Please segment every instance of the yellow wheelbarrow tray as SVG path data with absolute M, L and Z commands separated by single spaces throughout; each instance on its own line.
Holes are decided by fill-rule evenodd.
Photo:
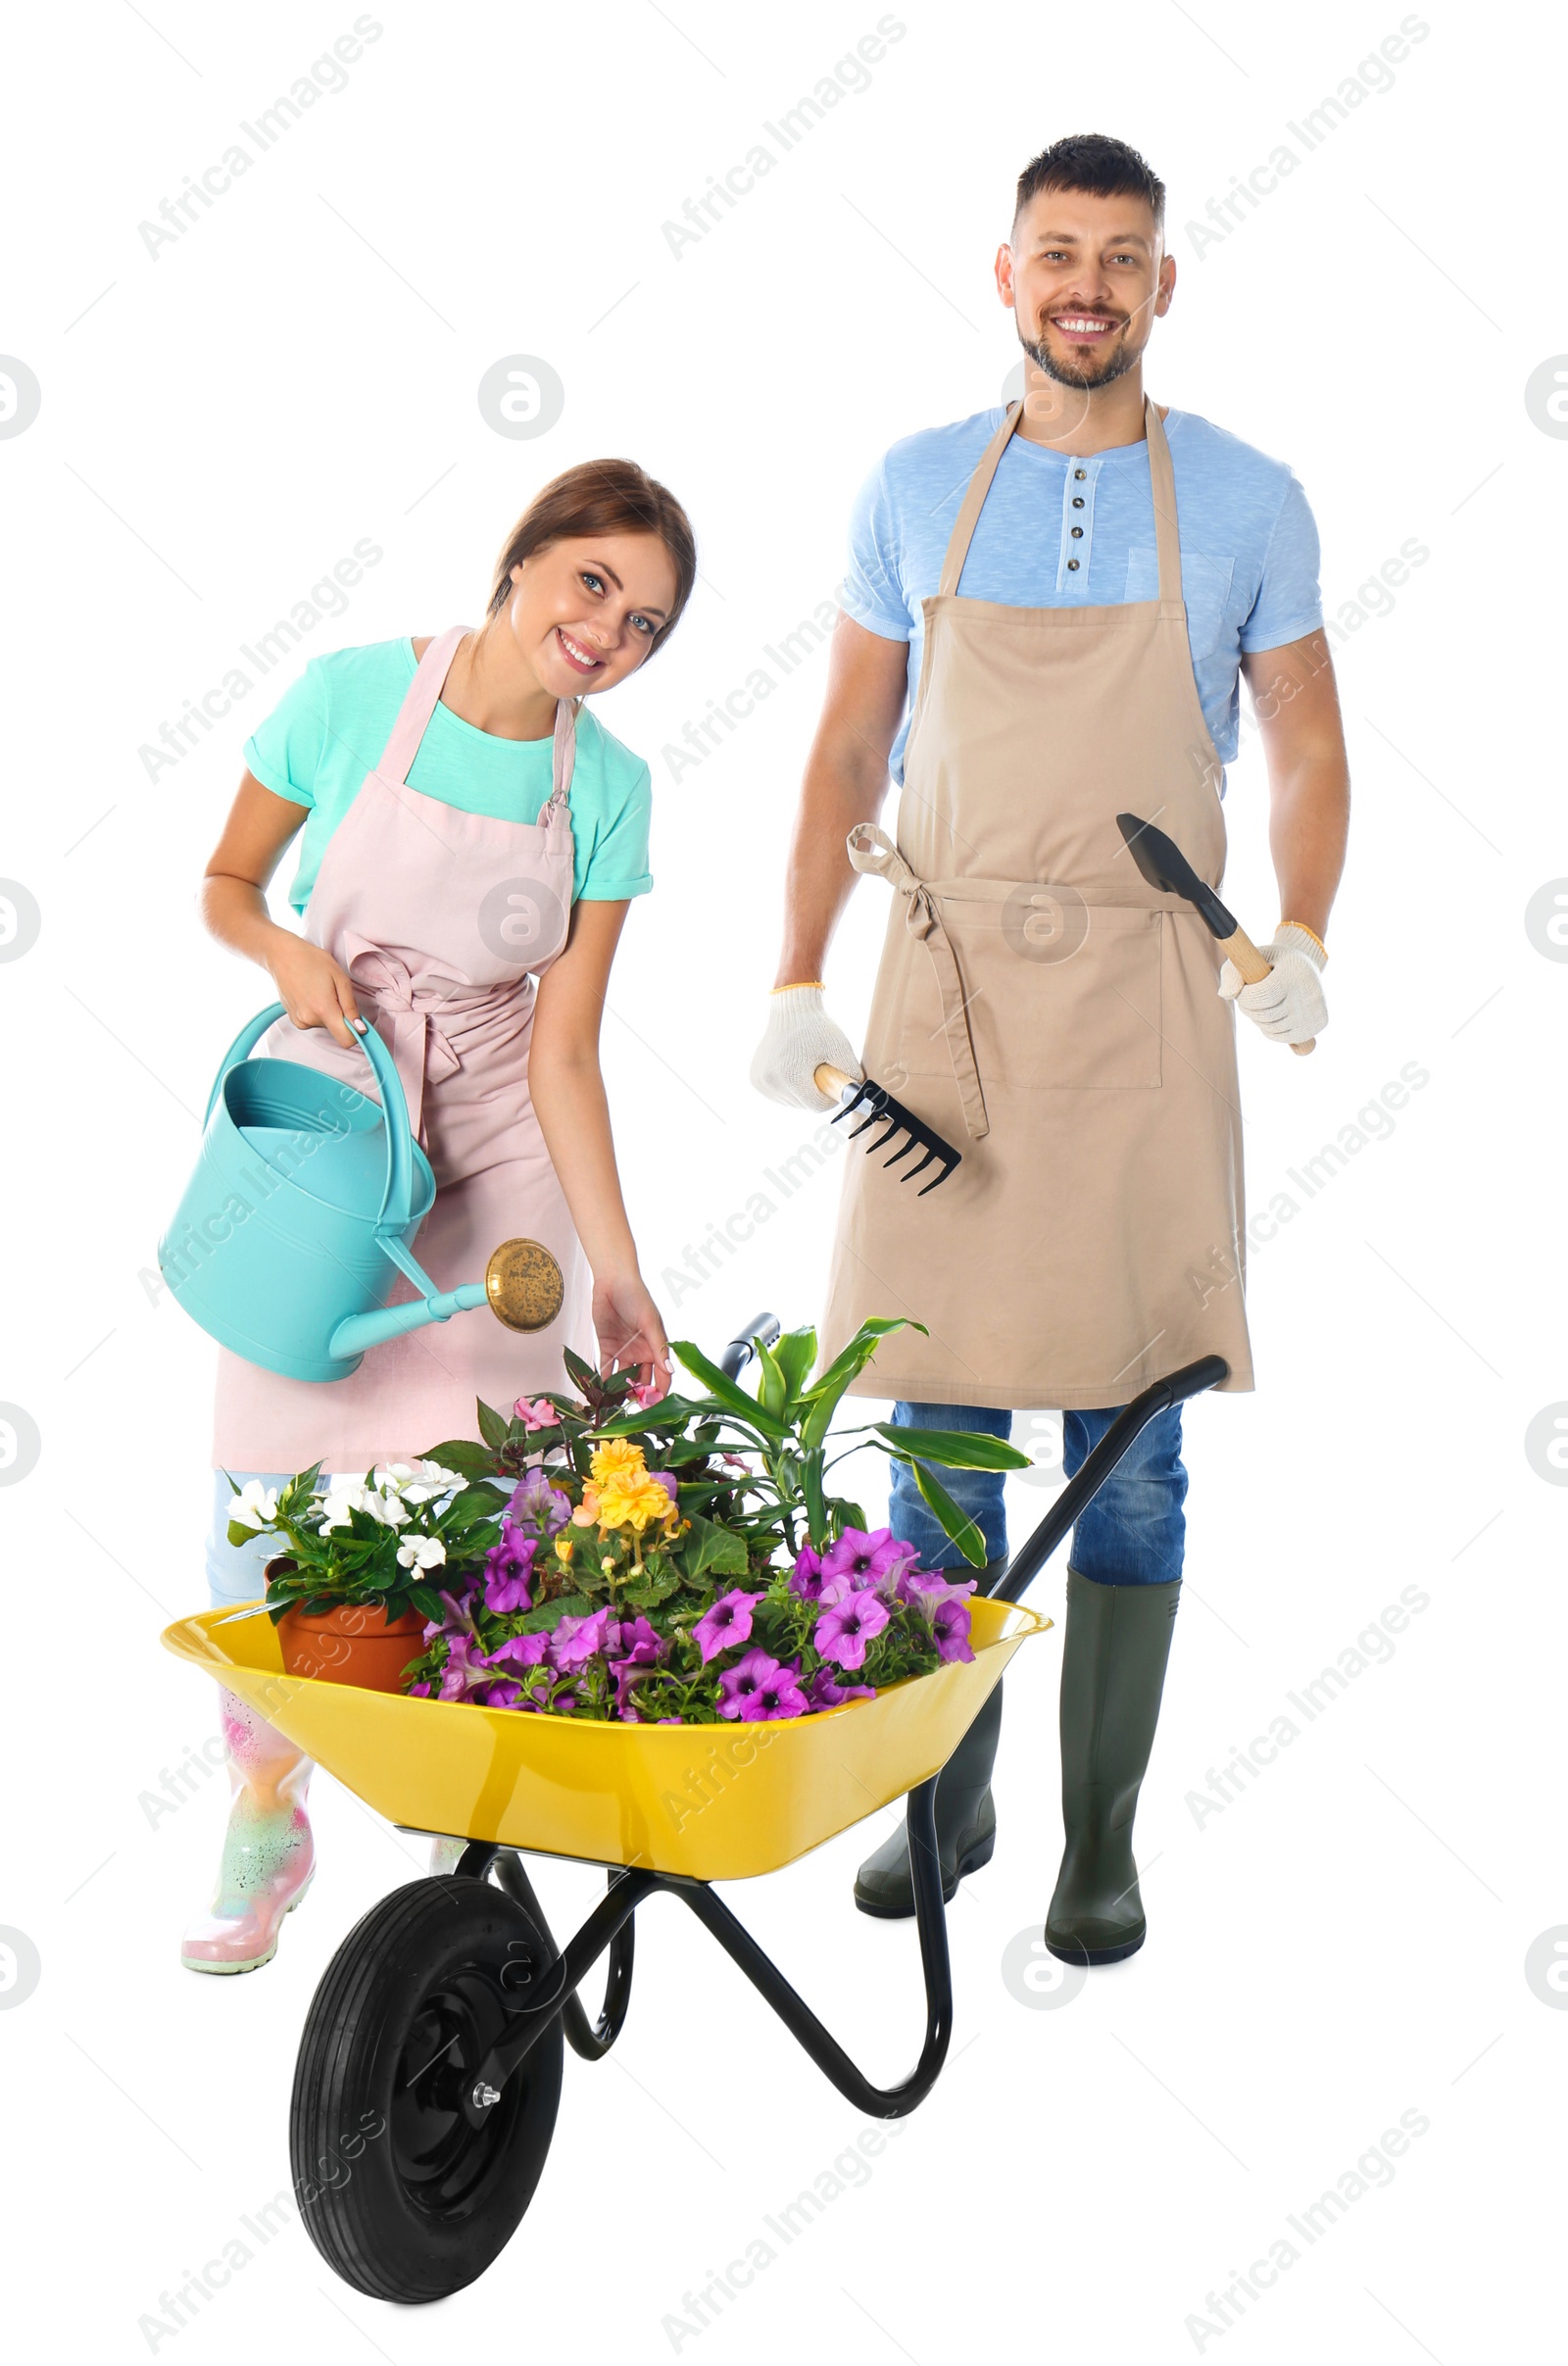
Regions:
M 970 1601 L 972 1656 L 833 1710 L 790 1720 L 701 1726 L 627 1725 L 378 1694 L 284 1674 L 271 1620 L 214 1609 L 170 1626 L 165 1646 L 243 1699 L 374 1808 L 404 1827 L 467 1839 L 455 1875 L 420 1879 L 382 1898 L 338 1947 L 312 2000 L 297 2061 L 290 2114 L 290 2161 L 303 2226 L 333 2272 L 372 2297 L 408 2304 L 444 2298 L 480 2276 L 505 2247 L 532 2199 L 555 2130 L 564 2046 L 597 2061 L 618 2038 L 629 2006 L 636 1909 L 659 1892 L 683 1900 L 854 2107 L 889 2120 L 912 2112 L 934 2086 L 952 2041 L 953 1999 L 936 1814 L 937 1777 L 1021 1643 L 1050 1625 L 1017 1600 L 1152 1416 L 1227 1376 L 1224 1360 L 1210 1356 L 1156 1384 L 1124 1408 L 990 1592 Z M 718 1896 L 712 1883 L 776 1870 L 906 1792 L 907 1845 L 927 2011 L 924 2039 L 913 2070 L 889 2088 L 872 2084 Z M 606 1894 L 564 1947 L 556 1942 L 517 1850 L 594 1861 L 609 1868 Z M 607 1957 L 604 2006 L 592 2023 L 577 1992 L 599 1957 Z M 725 1353 L 724 1369 L 738 1373 L 755 1336 L 775 1337 L 777 1322 L 762 1316 Z
M 401 1826 L 550 1854 L 707 1881 L 742 1879 L 778 1869 L 940 1771 L 1022 1641 L 1051 1624 L 1026 1608 L 979 1598 L 971 1603 L 973 1658 L 883 1690 L 874 1698 L 797 1719 L 673 1726 L 612 1722 L 416 1699 L 284 1674 L 272 1620 L 218 1608 L 175 1623 L 164 1635 L 165 1646 L 231 1690 L 376 1811 Z

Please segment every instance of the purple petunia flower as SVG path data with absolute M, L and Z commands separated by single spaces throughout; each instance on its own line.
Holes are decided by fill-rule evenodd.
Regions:
M 788 1582 L 791 1590 L 800 1600 L 821 1602 L 824 1606 L 840 1600 L 853 1589 L 853 1581 L 848 1572 L 828 1573 L 822 1558 L 808 1545 L 798 1554 Z
M 458 1632 L 450 1638 L 447 1661 L 442 1672 L 438 1697 L 444 1701 L 466 1701 L 476 1684 L 492 1681 L 492 1672 L 487 1661 L 476 1648 L 477 1640 L 471 1633 Z
M 499 1614 L 532 1608 L 530 1582 L 537 1541 L 509 1517 L 503 1517 L 500 1542 L 485 1555 L 485 1600 L 487 1608 Z
M 691 1630 L 704 1665 L 727 1648 L 746 1642 L 751 1635 L 753 1609 L 762 1598 L 762 1593 L 732 1590 L 718 1600 Z
M 808 1706 L 813 1713 L 837 1707 L 855 1700 L 875 1698 L 875 1688 L 861 1685 L 840 1686 L 826 1666 L 815 1670 L 809 1682 Z
M 574 1674 L 582 1669 L 590 1657 L 605 1651 L 613 1614 L 608 1605 L 596 1612 L 582 1616 L 564 1615 L 549 1635 L 548 1663 L 562 1673 Z M 565 1705 L 563 1701 L 553 1705 Z
M 624 1664 L 642 1666 L 655 1664 L 662 1660 L 669 1649 L 667 1640 L 660 1636 L 645 1616 L 638 1615 L 634 1619 L 620 1619 L 617 1633 L 607 1645 L 613 1665 Z
M 544 1630 L 512 1637 L 486 1656 L 485 1664 L 493 1666 L 509 1665 L 521 1669 L 531 1668 L 545 1662 L 551 1638 Z
M 955 1582 L 946 1569 L 925 1570 L 912 1567 L 899 1577 L 895 1591 L 901 1601 L 928 1611 L 933 1602 L 950 1596 L 966 1597 L 975 1593 L 978 1582 L 974 1577 Z
M 817 1621 L 813 1635 L 814 1648 L 825 1657 L 847 1668 L 862 1667 L 867 1644 L 889 1623 L 890 1613 L 885 1603 L 870 1589 L 862 1589 L 826 1607 Z
M 409 1697 L 427 1698 L 431 1696 L 431 1682 L 427 1679 L 423 1679 L 409 1688 Z
M 514 1705 L 520 1695 L 520 1686 L 513 1680 L 504 1680 L 477 1688 L 470 1698 L 473 1704 L 504 1708 Z
M 514 1491 L 507 1507 L 506 1518 L 547 1541 L 568 1522 L 571 1509 L 569 1496 L 553 1485 L 543 1465 L 535 1465 L 526 1472 Z
M 678 1508 L 678 1482 L 674 1473 L 666 1470 L 657 1470 L 648 1472 L 649 1480 L 664 1489 L 670 1499 L 672 1504 Z
M 932 1630 L 939 1655 L 945 1661 L 973 1661 L 974 1653 L 969 1642 L 970 1616 L 968 1602 L 959 1592 L 953 1592 L 937 1602 L 932 1612 Z
M 917 1559 L 916 1548 L 894 1538 L 890 1527 L 867 1533 L 848 1526 L 830 1548 L 821 1564 L 824 1579 L 848 1578 L 854 1591 L 869 1587 L 884 1592 Z
M 808 1705 L 806 1695 L 800 1690 L 798 1665 L 793 1662 L 782 1664 L 759 1647 L 746 1653 L 734 1668 L 724 1671 L 719 1678 L 717 1708 L 720 1717 L 764 1720 L 805 1714 Z

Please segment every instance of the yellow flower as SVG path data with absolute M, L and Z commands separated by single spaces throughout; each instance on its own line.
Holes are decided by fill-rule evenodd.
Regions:
M 649 1525 L 668 1521 L 673 1509 L 669 1496 L 663 1487 L 643 1473 L 626 1475 L 601 1485 L 598 1492 L 597 1512 L 602 1534 L 609 1529 L 631 1527 L 639 1536 Z
M 633 1480 L 646 1476 L 645 1451 L 631 1439 L 612 1439 L 602 1444 L 593 1451 L 591 1458 L 592 1475 L 601 1485 L 618 1478 Z

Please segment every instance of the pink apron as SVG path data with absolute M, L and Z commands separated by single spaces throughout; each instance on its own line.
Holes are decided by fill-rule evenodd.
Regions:
M 466 813 L 410 788 L 409 774 L 465 628 L 436 637 L 423 654 L 384 751 L 328 843 L 307 912 L 305 933 L 350 971 L 364 1015 L 390 1046 L 408 1101 L 411 1123 L 432 1165 L 438 1194 L 414 1250 L 439 1290 L 482 1280 L 489 1254 L 507 1237 L 529 1236 L 551 1249 L 565 1278 L 565 1301 L 555 1324 L 535 1334 L 514 1333 L 482 1306 L 371 1349 L 346 1380 L 315 1383 L 290 1380 L 220 1350 L 213 1459 L 220 1468 L 295 1471 L 318 1459 L 330 1470 L 364 1471 L 379 1460 L 410 1457 L 448 1438 L 476 1436 L 475 1398 L 508 1411 L 516 1396 L 563 1385 L 563 1346 L 592 1354 L 587 1268 L 528 1094 L 528 1060 L 537 975 L 564 950 L 570 922 L 574 853 L 568 800 L 575 746 L 575 708 L 564 700 L 556 709 L 552 796 L 537 824 Z M 311 1064 L 373 1094 L 368 1061 L 318 1029 L 299 1030 L 284 1018 L 268 1033 L 259 1053 Z M 417 1295 L 401 1277 L 393 1301 Z

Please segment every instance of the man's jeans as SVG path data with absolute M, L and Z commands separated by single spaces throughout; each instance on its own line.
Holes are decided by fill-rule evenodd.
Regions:
M 1152 1418 L 1076 1524 L 1070 1549 L 1070 1566 L 1090 1579 L 1108 1584 L 1152 1584 L 1177 1579 L 1182 1573 L 1185 1522 L 1182 1508 L 1189 1481 L 1181 1457 L 1181 1409 L 1178 1405 Z M 923 1566 L 952 1566 L 963 1560 L 919 1494 L 907 1466 L 894 1465 L 888 1516 L 895 1535 L 916 1547 Z M 1003 1473 L 935 1466 L 940 1483 L 981 1529 L 990 1560 L 1007 1555 Z M 894 1408 L 894 1424 L 1010 1436 L 1012 1413 L 987 1407 L 900 1402 Z M 1063 1413 L 1064 1470 L 1072 1478 L 1121 1407 Z

